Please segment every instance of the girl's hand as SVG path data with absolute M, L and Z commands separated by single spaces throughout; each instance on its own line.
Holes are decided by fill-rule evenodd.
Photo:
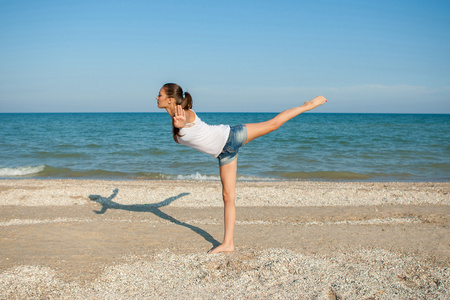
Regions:
M 175 114 L 173 118 L 174 122 L 174 126 L 177 128 L 183 128 L 186 124 L 186 114 L 185 110 L 180 106 L 182 105 L 177 105 L 175 108 Z

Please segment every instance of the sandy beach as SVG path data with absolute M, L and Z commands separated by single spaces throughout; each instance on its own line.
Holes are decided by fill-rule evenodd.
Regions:
M 24 180 L 0 180 L 0 299 L 140 299 L 144 298 L 217 299 L 448 299 L 450 295 L 450 183 L 288 182 L 237 182 L 237 220 L 235 234 L 236 252 L 227 254 L 207 255 L 207 251 L 223 239 L 223 213 L 220 183 L 215 181 L 111 181 L 89 180 Z

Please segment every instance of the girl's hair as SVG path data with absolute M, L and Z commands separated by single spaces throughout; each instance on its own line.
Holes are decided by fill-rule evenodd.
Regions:
M 183 92 L 182 88 L 177 84 L 173 83 L 166 83 L 163 87 L 167 97 L 176 99 L 175 100 L 177 105 L 181 105 L 181 107 L 185 110 L 193 109 L 192 108 L 192 99 L 191 95 L 187 92 Z M 176 136 L 181 136 L 179 133 L 180 129 L 175 127 L 173 124 L 173 119 L 172 121 L 173 133 L 173 137 L 176 142 L 178 143 Z

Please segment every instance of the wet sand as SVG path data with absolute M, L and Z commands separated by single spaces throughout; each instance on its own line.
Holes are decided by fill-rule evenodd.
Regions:
M 125 299 L 146 297 L 191 299 L 228 298 L 276 298 L 362 299 L 448 298 L 450 286 L 450 236 L 449 232 L 450 210 L 450 183 L 343 183 L 321 182 L 239 182 L 237 188 L 237 207 L 238 219 L 235 232 L 236 251 L 230 254 L 206 255 L 208 250 L 223 239 L 223 214 L 219 182 L 177 181 L 101 181 L 79 180 L 2 180 L 0 184 L 0 299 L 43 298 L 68 298 L 91 299 L 104 298 Z

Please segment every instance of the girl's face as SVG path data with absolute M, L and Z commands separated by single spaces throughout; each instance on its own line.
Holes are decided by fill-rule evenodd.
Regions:
M 166 93 L 164 88 L 161 88 L 161 89 L 158 96 L 156 97 L 157 101 L 158 108 L 164 109 L 170 105 L 172 101 L 171 101 L 172 99 L 167 97 Z

